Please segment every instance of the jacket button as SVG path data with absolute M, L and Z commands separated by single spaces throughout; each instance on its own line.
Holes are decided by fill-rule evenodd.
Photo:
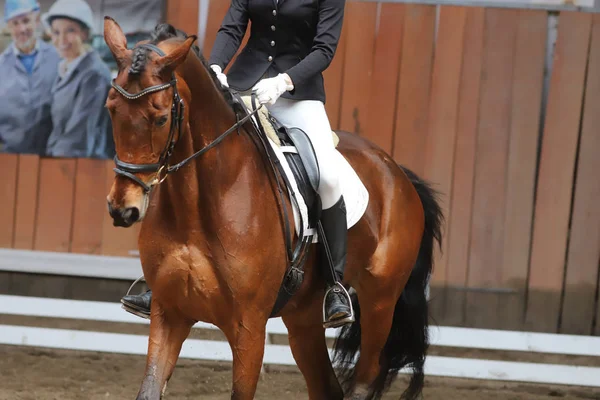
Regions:
M 270 44 L 272 47 L 275 46 L 275 41 L 271 41 Z
M 270 57 L 269 55 L 268 60 L 270 63 L 273 59 L 273 57 L 271 56 Z
M 277 15 L 277 11 L 274 9 L 272 12 L 273 16 L 276 16 Z
M 272 32 L 273 31 L 277 30 L 276 29 L 276 28 L 273 24 L 271 27 Z

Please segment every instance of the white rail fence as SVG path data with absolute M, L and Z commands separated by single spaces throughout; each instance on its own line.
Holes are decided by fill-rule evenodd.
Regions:
M 427 375 L 462 378 L 600 387 L 600 367 L 490 360 L 456 357 L 428 356 L 425 368 Z M 432 326 L 431 331 L 432 346 L 582 356 L 600 357 L 600 337 Z M 0 344 L 140 355 L 146 355 L 148 336 L 144 335 L 5 325 L 0 325 Z M 0 271 L 39 273 L 119 279 L 133 279 L 140 275 L 139 261 L 135 259 L 17 251 L 0 249 Z M 35 317 L 60 318 L 118 323 L 149 324 L 147 320 L 136 317 L 122 310 L 119 303 L 29 297 L 21 296 L 0 295 L 0 314 Z M 187 339 L 180 354 L 182 358 L 218 361 L 232 361 L 232 353 L 226 341 Z M 289 346 L 266 343 L 264 364 L 279 365 L 295 365 Z M 287 335 L 287 330 L 280 318 L 269 320 L 266 331 L 270 335 Z M 218 329 L 211 324 L 197 323 L 193 329 Z M 325 335 L 330 338 L 335 337 L 337 330 L 329 329 Z

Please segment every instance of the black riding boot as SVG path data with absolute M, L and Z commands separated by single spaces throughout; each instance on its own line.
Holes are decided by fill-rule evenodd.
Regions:
M 346 260 L 347 244 L 347 228 L 346 209 L 344 200 L 342 195 L 335 205 L 330 208 L 322 210 L 321 217 L 321 222 L 325 236 L 331 255 L 331 259 L 333 263 L 333 272 L 329 264 L 326 249 L 322 247 L 323 260 L 322 263 L 327 276 L 327 281 L 328 287 L 324 298 L 323 317 L 324 318 L 323 325 L 326 328 L 334 328 L 339 327 L 348 323 L 354 322 L 354 315 L 349 294 L 343 284 L 343 278 Z
M 121 300 L 122 306 L 123 309 L 135 315 L 146 319 L 150 319 L 150 314 L 152 293 L 150 289 L 144 293 L 139 295 L 128 295 L 124 296 Z

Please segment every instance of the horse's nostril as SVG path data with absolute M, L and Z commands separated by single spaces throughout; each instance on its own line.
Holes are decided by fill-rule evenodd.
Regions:
M 127 208 L 122 214 L 123 219 L 128 220 L 130 220 L 132 213 L 133 213 L 131 208 Z
M 140 216 L 139 208 L 135 207 L 132 207 L 124 209 L 114 208 L 113 209 L 110 204 L 108 206 L 110 215 L 113 219 L 114 226 L 128 227 L 132 225 L 138 221 Z
M 139 218 L 139 210 L 136 206 L 131 208 L 127 208 L 123 213 L 123 218 L 126 220 L 132 222 L 130 223 L 136 222 Z

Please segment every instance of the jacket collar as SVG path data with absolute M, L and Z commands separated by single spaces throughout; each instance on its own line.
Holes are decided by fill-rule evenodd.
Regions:
M 33 51 L 29 54 L 34 54 L 39 53 L 40 48 L 40 44 L 41 40 L 38 38 L 36 38 L 36 42 L 34 46 Z M 15 41 L 11 42 L 10 47 L 12 48 L 13 54 L 15 54 L 17 56 L 21 55 L 22 53 L 16 46 Z
M 92 64 L 94 60 L 93 58 L 96 54 L 93 50 L 89 50 L 83 57 L 62 77 L 58 73 L 54 87 L 54 91 L 66 85 L 77 75 L 79 71 L 88 68 Z
M 52 46 L 38 38 L 36 42 L 35 50 L 37 53 L 34 63 L 33 68 L 34 73 L 44 61 L 46 56 L 46 53 L 53 50 Z M 24 67 L 17 57 L 19 53 L 13 42 L 0 54 L 0 61 L 3 57 L 8 63 L 9 60 L 13 60 L 15 66 L 20 72 L 27 73 Z
M 61 59 L 58 65 L 58 72 L 62 79 L 67 78 L 70 73 L 83 61 L 90 51 L 88 49 L 75 59 L 69 62 L 65 59 Z

